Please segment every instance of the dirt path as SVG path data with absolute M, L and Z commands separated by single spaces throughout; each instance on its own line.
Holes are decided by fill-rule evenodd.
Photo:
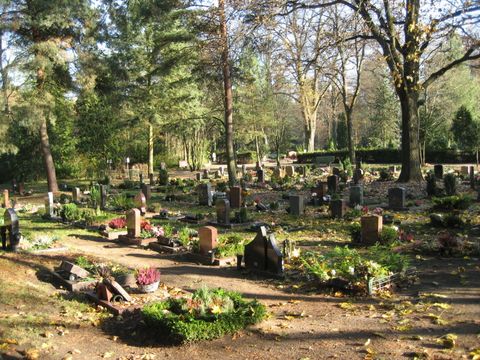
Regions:
M 418 263 L 423 269 L 420 283 L 406 290 L 402 296 L 389 300 L 327 296 L 289 293 L 275 281 L 247 278 L 235 269 L 221 269 L 197 265 L 182 261 L 175 257 L 163 256 L 151 251 L 129 247 L 121 247 L 94 236 L 76 235 L 73 229 L 71 236 L 63 242 L 70 247 L 72 252 L 84 253 L 109 261 L 117 262 L 130 267 L 153 265 L 161 269 L 164 282 L 170 286 L 192 289 L 202 286 L 220 286 L 242 292 L 248 297 L 257 298 L 268 306 L 273 315 L 257 327 L 230 337 L 202 343 L 177 347 L 165 347 L 138 333 L 138 329 L 122 318 L 112 318 L 97 326 L 72 324 L 67 335 L 50 338 L 51 346 L 42 355 L 41 359 L 99 359 L 103 358 L 120 359 L 285 359 L 401 359 L 410 358 L 425 352 L 438 359 L 457 359 L 467 355 L 479 342 L 477 336 L 480 332 L 480 307 L 479 303 L 480 271 L 478 260 L 450 259 L 427 259 Z M 445 352 L 436 339 L 448 333 L 455 333 L 458 337 L 456 349 Z M 435 324 L 430 314 L 439 315 L 445 323 Z M 433 294 L 434 298 L 426 299 L 419 296 L 419 291 Z M 52 305 L 49 311 L 61 315 L 61 309 Z M 43 284 L 53 292 L 59 292 L 51 286 Z M 14 261 L 15 255 L 4 255 Z M 436 303 L 442 305 L 429 306 Z

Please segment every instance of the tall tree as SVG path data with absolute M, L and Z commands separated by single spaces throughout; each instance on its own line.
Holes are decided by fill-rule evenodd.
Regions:
M 369 32 L 368 38 L 375 40 L 379 46 L 390 71 L 401 106 L 402 120 L 402 167 L 399 182 L 418 181 L 422 179 L 419 142 L 418 100 L 421 92 L 449 70 L 466 61 L 480 58 L 480 43 L 475 32 L 479 20 L 478 13 L 480 6 L 477 1 L 456 0 L 447 2 L 433 2 L 417 0 L 386 0 L 382 2 L 371 0 L 324 0 L 320 1 L 300 0 L 283 1 L 285 17 L 294 12 L 340 5 L 360 16 Z M 467 49 L 462 55 L 434 71 L 427 78 L 422 78 L 421 73 L 422 60 L 430 55 L 447 36 L 461 30 Z M 355 37 L 364 37 L 361 33 Z

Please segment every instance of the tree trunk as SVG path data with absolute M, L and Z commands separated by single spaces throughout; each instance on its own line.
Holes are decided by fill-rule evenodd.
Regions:
M 48 192 L 58 192 L 58 185 L 56 176 L 56 172 L 53 159 L 51 152 L 48 135 L 47 128 L 47 121 L 43 120 L 41 124 L 39 133 L 40 137 L 42 154 L 43 154 L 44 162 L 46 170 L 48 186 Z
M 345 113 L 347 124 L 347 128 L 348 148 L 350 161 L 352 165 L 357 163 L 356 162 L 355 149 L 355 145 L 353 123 L 352 113 L 351 110 L 346 110 Z
M 316 114 L 306 114 L 304 111 L 303 113 L 305 124 L 305 148 L 307 152 L 311 152 L 315 151 L 315 146 L 316 124 Z
M 148 173 L 153 175 L 154 171 L 154 145 L 153 126 L 149 122 L 148 127 L 149 132 L 148 135 Z
M 232 83 L 229 60 L 229 52 L 227 28 L 225 12 L 225 0 L 219 0 L 220 28 L 220 33 L 222 44 L 222 65 L 224 88 L 225 131 L 226 135 L 226 149 L 227 167 L 229 178 L 229 183 L 231 187 L 237 182 L 236 165 L 234 156 L 235 152 L 234 148 L 233 135 L 234 131 L 233 126 L 233 100 Z
M 419 144 L 419 130 L 418 123 L 419 119 L 418 114 L 418 93 L 408 93 L 401 89 L 398 93 L 401 105 L 402 121 L 402 169 L 398 181 L 401 182 L 420 181 L 423 179 L 421 171 L 420 153 Z

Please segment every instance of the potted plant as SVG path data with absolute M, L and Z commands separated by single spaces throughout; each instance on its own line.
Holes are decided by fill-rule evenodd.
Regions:
M 147 293 L 155 292 L 158 289 L 160 280 L 160 272 L 156 268 L 152 267 L 147 268 L 139 269 L 136 274 L 136 281 L 139 288 L 142 292 Z

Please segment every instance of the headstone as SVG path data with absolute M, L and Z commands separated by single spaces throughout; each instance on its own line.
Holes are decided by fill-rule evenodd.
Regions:
M 11 206 L 10 200 L 9 197 L 9 190 L 7 189 L 6 188 L 3 192 L 3 202 L 2 206 L 5 208 L 10 208 Z
M 475 170 L 474 166 L 470 166 L 469 168 L 470 182 L 470 187 L 473 189 L 475 189 Z
M 345 200 L 341 199 L 336 199 L 338 200 L 332 200 L 330 203 L 330 208 L 331 216 L 334 218 L 343 218 L 345 215 L 347 209 L 347 205 Z
M 389 167 L 389 171 L 393 173 L 396 173 L 397 171 L 397 167 L 394 165 L 393 165 Z
M 151 173 L 150 172 L 149 177 L 150 186 L 154 186 L 155 184 L 155 180 L 154 175 L 155 174 Z M 149 199 L 148 197 L 147 201 Z
M 1 230 L 2 243 L 3 249 L 6 249 L 7 235 L 8 230 L 8 239 L 12 250 L 16 251 L 19 244 L 21 235 L 20 234 L 19 221 L 18 216 L 15 211 L 15 210 L 11 208 L 7 208 L 4 214 L 4 224 Z
M 107 185 L 100 185 L 100 207 L 102 210 L 106 209 L 107 203 L 108 193 L 108 189 Z
M 313 188 L 312 189 L 312 193 L 318 194 L 317 195 L 317 197 L 322 198 L 328 194 L 328 186 L 326 182 L 318 182 L 316 186 Z
M 203 179 L 209 179 L 209 170 L 207 169 L 206 168 L 203 172 Z
M 20 195 L 24 195 L 25 191 L 25 186 L 23 182 L 20 182 L 18 185 L 18 192 Z
M 275 167 L 273 171 L 273 176 L 278 179 L 280 179 L 284 178 L 285 174 L 284 170 L 282 168 L 278 167 Z
M 141 173 L 139 174 L 140 184 L 142 185 L 144 183 L 143 178 L 143 174 Z
M 337 167 L 333 167 L 332 170 L 332 174 L 337 176 L 339 177 L 341 173 L 341 170 Z
M 141 214 L 139 209 L 135 208 L 128 211 L 126 215 L 127 221 L 127 235 L 132 238 L 136 238 L 140 237 L 141 233 Z
M 128 302 L 132 301 L 132 300 L 131 296 L 127 293 L 123 287 L 114 280 L 106 278 L 102 280 L 104 281 L 103 282 L 112 293 L 116 295 L 120 295 L 124 300 Z
M 434 173 L 436 178 L 439 179 L 443 179 L 443 174 L 444 172 L 443 165 L 439 164 L 435 165 L 434 166 Z
M 296 169 L 297 173 L 302 176 L 305 177 L 307 174 L 306 166 L 297 166 Z
M 49 217 L 53 217 L 54 215 L 54 203 L 53 194 L 52 192 L 48 192 L 47 196 L 45 199 L 45 214 L 49 216 Z
M 203 255 L 208 255 L 211 251 L 217 247 L 218 237 L 218 233 L 216 228 L 211 226 L 205 226 L 205 227 L 198 228 L 200 253 Z
M 246 268 L 254 271 L 269 272 L 275 274 L 282 274 L 284 269 L 283 266 L 283 256 L 276 243 L 274 235 L 272 234 L 268 237 L 266 228 L 261 225 L 254 240 L 245 246 L 245 250 L 244 255 Z
M 197 181 L 201 181 L 202 179 L 202 174 L 200 173 L 196 173 L 196 179 Z
M 229 196 L 230 204 L 231 208 L 232 208 L 236 209 L 241 207 L 242 205 L 242 188 L 237 186 L 234 186 L 230 188 Z
M 79 203 L 81 198 L 81 193 L 79 188 L 77 187 L 75 187 L 72 192 L 72 201 L 75 203 Z
M 242 164 L 241 169 L 242 173 L 242 177 L 243 177 L 245 176 L 247 172 L 246 165 L 244 164 Z
M 60 265 L 60 269 L 70 274 L 76 275 L 74 276 L 82 279 L 90 276 L 90 274 L 88 271 L 77 265 L 68 261 L 62 261 Z
M 339 188 L 339 177 L 336 175 L 330 175 L 332 176 L 328 176 L 327 181 L 328 192 L 333 193 L 331 194 L 338 192 Z
M 217 223 L 227 225 L 231 224 L 230 223 L 230 204 L 229 200 L 225 199 L 218 199 L 216 203 L 216 205 Z
M 361 217 L 361 240 L 363 244 L 369 245 L 373 245 L 380 240 L 380 235 L 382 231 L 383 227 L 383 217 L 379 215 L 367 215 Z
M 351 207 L 353 207 L 357 205 L 363 205 L 363 186 L 354 185 L 356 186 L 350 186 L 350 190 L 349 203 Z
M 145 214 L 146 212 L 146 198 L 143 192 L 139 192 L 135 197 L 134 200 L 134 204 L 135 208 L 140 209 L 138 210 L 142 213 L 140 214 Z
M 363 179 L 364 177 L 364 173 L 363 169 L 359 168 L 357 168 L 354 170 L 353 179 L 354 183 L 356 184 L 360 183 Z
M 289 177 L 294 177 L 295 173 L 295 169 L 294 166 L 290 165 L 288 167 L 287 165 L 285 169 L 286 171 L 286 175 Z
M 217 170 L 215 173 L 215 179 L 220 179 L 222 178 L 222 174 L 220 170 Z
M 394 187 L 396 188 L 391 188 L 388 190 L 388 194 L 389 208 L 395 210 L 401 210 L 406 208 L 406 192 L 405 188 L 399 187 Z
M 260 168 L 256 170 L 257 178 L 257 179 L 259 183 L 265 183 L 265 174 L 264 170 Z
M 213 204 L 213 197 L 212 188 L 210 183 L 205 183 L 207 184 L 200 184 L 197 186 L 198 200 L 200 205 L 205 206 L 212 206 Z
M 461 174 L 464 175 L 468 175 L 469 173 L 469 166 L 461 166 Z
M 304 214 L 305 210 L 304 203 L 304 196 L 300 195 L 290 195 L 289 201 L 290 207 L 290 214 L 295 216 L 299 216 Z
M 146 201 L 149 201 L 151 198 L 151 185 L 146 184 L 142 184 L 141 189 L 141 190 L 145 197 Z

